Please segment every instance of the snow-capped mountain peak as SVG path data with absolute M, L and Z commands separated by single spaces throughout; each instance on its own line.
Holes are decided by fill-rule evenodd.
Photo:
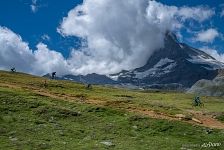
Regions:
M 202 78 L 206 79 L 210 79 L 214 78 L 217 74 L 217 69 L 224 68 L 224 64 L 218 61 L 206 53 L 197 49 L 191 47 L 183 43 L 179 43 L 176 36 L 172 33 L 167 33 L 164 42 L 164 47 L 158 50 L 150 57 L 145 65 L 139 68 L 133 69 L 135 70 L 126 71 L 116 74 L 110 75 L 111 78 L 115 79 L 115 76 L 118 82 L 131 84 L 138 85 L 144 85 L 165 84 L 180 84 L 185 87 L 189 87 Z

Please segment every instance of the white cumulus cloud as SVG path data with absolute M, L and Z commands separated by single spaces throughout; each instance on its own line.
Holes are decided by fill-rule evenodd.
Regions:
M 34 56 L 35 60 L 34 62 L 31 62 L 32 66 L 32 73 L 35 74 L 42 74 L 49 73 L 55 71 L 56 71 L 58 75 L 61 75 L 70 73 L 68 64 L 67 63 L 67 62 L 64 58 L 62 54 L 53 50 L 49 50 L 47 46 L 48 45 L 42 44 L 44 43 L 39 43 L 37 46 L 37 51 L 36 49 L 33 53 L 33 58 Z
M 163 47 L 163 42 L 164 36 L 167 31 L 172 31 L 177 30 L 182 27 L 184 22 L 192 20 L 199 22 L 202 22 L 214 15 L 214 10 L 207 7 L 200 6 L 194 7 L 185 7 L 168 6 L 155 1 L 143 0 L 121 0 L 117 1 L 113 0 L 85 0 L 82 4 L 69 11 L 68 16 L 64 18 L 58 30 L 63 36 L 79 36 L 87 41 L 86 47 L 78 51 L 74 50 L 69 61 L 74 67 L 76 72 L 84 74 L 93 72 L 106 74 L 117 72 L 123 69 L 132 69 L 144 65 L 151 54 L 157 49 Z
M 206 30 L 201 31 L 198 33 L 197 34 L 195 38 L 193 39 L 196 41 L 208 43 L 212 43 L 215 39 L 215 38 L 219 37 L 220 34 L 219 33 L 216 29 L 211 28 Z
M 35 60 L 32 56 L 32 52 L 29 47 L 27 43 L 23 42 L 20 36 L 14 33 L 10 30 L 6 28 L 2 27 L 0 27 L 0 68 L 3 69 L 4 69 L 15 66 L 16 67 L 20 67 L 20 69 L 26 72 L 30 72 L 31 70 L 30 62 L 32 62 Z
M 62 54 L 57 52 L 53 50 L 49 50 L 45 44 L 41 43 L 38 44 L 36 50 L 33 50 L 29 48 L 28 43 L 24 42 L 21 37 L 9 29 L 5 27 L 0 27 L 0 69 L 6 70 L 10 70 L 10 68 L 14 67 L 19 71 L 21 71 L 38 75 L 43 75 L 43 74 L 55 71 L 59 74 L 69 73 L 68 68 L 69 68 L 66 61 L 63 57 Z

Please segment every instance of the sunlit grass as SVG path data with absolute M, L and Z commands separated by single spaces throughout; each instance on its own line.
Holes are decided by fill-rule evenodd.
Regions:
M 147 109 L 167 113 L 173 115 L 179 113 L 188 113 L 188 109 L 210 113 L 223 113 L 224 103 L 223 98 L 213 97 L 203 97 L 201 98 L 205 104 L 205 108 L 192 108 L 191 103 L 194 96 L 189 94 L 159 91 L 141 91 L 99 86 L 94 85 L 92 90 L 86 89 L 85 85 L 64 81 L 57 81 L 47 80 L 47 88 L 43 86 L 45 79 L 24 74 L 16 73 L 0 72 L 0 83 L 14 85 L 21 88 L 12 88 L 5 86 L 0 87 L 0 149 L 82 149 L 147 149 L 151 150 L 166 149 L 170 150 L 179 149 L 183 147 L 191 149 L 201 149 L 201 147 L 188 147 L 185 145 L 194 144 L 202 144 L 205 142 L 223 142 L 224 134 L 224 130 L 212 130 L 212 132 L 207 132 L 208 128 L 193 125 L 179 121 L 173 121 L 154 119 L 142 115 L 129 112 L 124 109 L 130 106 L 142 109 Z M 59 96 L 68 95 L 75 98 L 70 101 L 65 101 L 61 99 L 47 97 L 34 92 L 31 90 L 42 90 Z M 101 101 L 109 105 L 100 106 L 82 103 L 77 101 L 82 95 L 87 99 L 93 99 Z M 223 117 L 221 114 L 218 119 L 223 121 Z M 223 147 L 216 147 L 216 149 L 222 149 Z

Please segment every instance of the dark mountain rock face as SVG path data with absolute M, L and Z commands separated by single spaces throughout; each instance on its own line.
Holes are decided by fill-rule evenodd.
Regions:
M 117 84 L 118 82 L 113 80 L 108 77 L 104 75 L 101 75 L 94 73 L 90 74 L 88 74 L 84 76 L 85 75 L 79 75 L 75 76 L 73 75 L 69 75 L 63 76 L 63 79 L 75 81 L 84 83 L 93 84 Z
M 108 76 L 95 74 L 96 73 L 85 75 L 66 75 L 56 79 L 68 80 L 85 83 L 96 84 L 118 84 L 138 86 L 142 87 L 151 88 L 167 89 L 184 88 L 188 88 L 201 79 L 206 79 L 210 80 L 215 78 L 218 73 L 218 69 L 224 68 L 224 64 L 218 61 L 206 53 L 197 49 L 191 47 L 183 43 L 179 43 L 175 35 L 171 33 L 167 33 L 164 40 L 164 47 L 154 52 L 154 54 L 150 57 L 145 65 L 139 68 L 132 70 L 124 70 L 116 74 L 112 74 Z
M 101 75 L 93 73 L 94 74 L 90 74 L 83 76 L 85 75 L 67 75 L 59 77 L 56 77 L 57 80 L 66 80 L 78 82 L 82 83 L 91 84 L 118 84 L 118 82 L 113 80 L 108 77 L 104 75 Z M 51 78 L 50 74 L 48 74 L 42 77 Z

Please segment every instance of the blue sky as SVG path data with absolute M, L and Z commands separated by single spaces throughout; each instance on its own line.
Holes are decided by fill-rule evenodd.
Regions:
M 224 17 L 220 17 L 220 13 L 222 12 L 223 8 L 224 1 L 222 0 L 191 0 L 193 1 L 185 0 L 160 0 L 161 2 L 166 4 L 169 5 L 180 6 L 178 7 L 185 6 L 193 6 L 204 5 L 215 9 L 216 13 L 213 17 L 204 24 L 204 29 L 214 27 L 212 28 L 216 28 L 220 33 L 224 33 Z M 217 39 L 213 42 L 215 43 L 197 43 L 191 42 L 187 40 L 184 40 L 184 42 L 189 43 L 189 44 L 198 48 L 199 48 L 202 46 L 206 46 L 213 47 L 220 51 L 220 52 L 224 52 L 224 41 L 220 39 Z M 183 32 L 183 36 L 188 37 L 189 35 Z
M 79 46 L 79 43 L 76 38 L 72 37 L 68 37 L 64 38 L 57 32 L 57 28 L 62 20 L 62 18 L 66 16 L 69 10 L 70 10 L 80 3 L 82 3 L 82 0 L 66 0 L 66 2 L 62 0 L 38 0 L 36 4 L 37 6 L 37 12 L 32 12 L 31 8 L 32 0 L 0 0 L 0 25 L 8 28 L 12 30 L 21 36 L 23 40 L 28 42 L 31 48 L 35 48 L 36 44 L 42 41 L 47 44 L 51 48 L 61 52 L 66 57 L 68 57 L 70 51 L 70 47 Z M 46 35 L 50 36 L 50 40 L 42 40 L 41 36 Z
M 210 53 L 215 55 L 222 54 L 216 58 L 222 61 L 224 50 L 224 0 L 197 0 L 193 1 L 185 0 L 163 0 L 148 4 L 147 0 L 144 1 L 128 0 L 135 3 L 129 3 L 125 0 L 116 1 L 114 0 L 108 0 L 107 3 L 98 3 L 104 0 L 86 0 L 85 4 L 80 0 L 0 0 L 0 27 L 4 27 L 8 29 L 7 34 L 4 33 L 7 29 L 2 29 L 3 35 L 6 35 L 7 38 L 3 38 L 2 46 L 5 52 L 16 53 L 22 53 L 26 47 L 24 43 L 28 43 L 28 48 L 33 52 L 37 50 L 40 54 L 47 53 L 46 58 L 40 62 L 39 60 L 34 63 L 30 62 L 29 68 L 35 69 L 34 65 L 43 63 L 43 66 L 50 65 L 42 72 L 34 73 L 39 74 L 49 71 L 57 70 L 62 71 L 82 74 L 94 72 L 103 73 L 112 73 L 124 69 L 131 69 L 143 65 L 156 47 L 162 43 L 148 43 L 147 40 L 155 37 L 153 30 L 159 30 L 158 39 L 165 29 L 172 29 L 174 28 L 181 41 L 197 48 L 205 48 Z M 158 28 L 149 22 L 154 20 L 153 15 L 157 15 L 156 17 L 164 16 L 168 18 L 160 18 L 162 23 L 164 21 L 167 25 L 158 24 Z M 9 63 L 12 67 L 17 65 L 0 55 L 1 60 L 5 59 L 3 65 L 0 64 L 0 69 L 7 68 L 6 64 Z M 9 40 L 8 35 L 14 36 L 16 34 L 14 41 L 10 41 L 11 46 L 5 46 L 3 42 Z M 135 18 L 143 17 L 148 10 L 147 19 L 136 24 Z M 135 4 L 138 8 L 144 10 L 142 16 L 137 16 Z M 129 33 L 137 29 L 139 34 L 148 34 L 143 36 L 138 39 L 138 34 Z M 135 46 L 127 44 L 132 36 L 135 42 Z M 139 56 L 142 52 L 146 52 L 145 58 L 139 61 Z M 15 45 L 15 40 L 17 36 L 21 37 L 19 44 Z M 63 61 L 65 70 L 61 69 L 60 61 Z M 79 16 L 76 12 L 79 9 L 84 15 Z M 36 60 L 37 54 L 32 54 L 33 60 Z M 18 60 L 19 64 L 25 59 L 21 55 L 21 60 Z M 129 18 L 129 22 L 123 22 L 125 18 Z M 193 13 L 189 15 L 184 9 Z M 143 25 L 141 29 L 136 28 L 139 25 Z M 82 17 L 86 15 L 84 11 L 88 12 L 87 17 Z M 205 13 L 204 19 L 200 13 Z M 21 49 L 22 52 L 17 52 L 16 49 Z M 81 8 L 74 8 L 81 4 Z M 47 58 L 51 59 L 51 62 L 47 62 Z M 82 43 L 84 38 L 87 43 Z M 95 20 L 95 22 L 89 22 L 89 20 Z M 174 12 L 173 16 L 168 14 Z M 25 72 L 33 73 L 32 71 L 27 71 Z M 101 44 L 97 43 L 101 40 Z M 181 24 L 181 27 L 176 27 Z M 72 11 L 70 15 L 67 14 Z M 25 50 L 27 54 L 30 53 Z M 93 64 L 98 67 L 94 67 Z M 142 49 L 137 48 L 142 47 Z

